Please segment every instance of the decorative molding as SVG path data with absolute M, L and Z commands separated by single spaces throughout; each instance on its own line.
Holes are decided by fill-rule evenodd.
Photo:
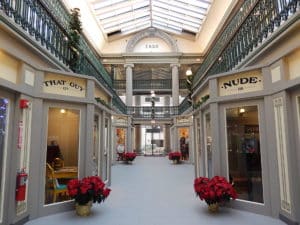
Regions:
M 273 103 L 275 115 L 275 126 L 277 150 L 277 154 L 279 178 L 280 196 L 281 209 L 288 213 L 289 214 L 291 214 L 291 202 L 290 185 L 289 176 L 288 163 L 287 154 L 286 137 L 284 117 L 284 104 L 283 99 L 284 98 L 280 97 L 273 100 Z
M 173 53 L 174 52 L 178 52 L 178 47 L 176 42 L 171 36 L 166 33 L 154 28 L 149 28 L 149 29 L 142 31 L 133 36 L 128 42 L 126 49 L 126 51 L 127 53 L 132 52 L 137 44 L 138 43 L 143 39 L 151 37 L 156 37 L 161 39 L 164 41 L 171 47 Z

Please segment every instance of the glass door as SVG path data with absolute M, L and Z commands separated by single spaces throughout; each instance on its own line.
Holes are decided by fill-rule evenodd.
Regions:
M 48 122 L 47 145 L 47 149 L 45 171 L 46 169 L 45 178 L 45 198 L 44 200 L 45 204 L 51 204 L 57 202 L 61 202 L 69 199 L 67 193 L 67 189 L 66 184 L 70 179 L 78 177 L 78 157 L 80 124 L 80 110 L 61 108 L 53 107 L 49 107 L 48 112 Z
M 258 106 L 254 105 L 255 106 L 243 106 L 232 108 L 227 108 L 226 113 L 227 146 L 229 177 L 230 181 L 233 182 L 238 194 L 239 199 L 256 202 L 263 203 L 263 196 L 262 173 L 261 163 L 260 144 L 260 133 L 258 111 Z
M 211 129 L 211 124 L 210 113 L 205 113 L 204 116 L 204 136 L 205 154 L 205 175 L 210 178 L 211 178 L 213 174 L 212 169 L 212 150 L 211 146 L 212 142 Z
M 99 155 L 100 155 L 100 131 L 99 126 L 100 128 L 100 122 L 99 115 L 95 113 L 94 118 L 93 136 L 93 161 L 94 165 L 93 166 L 93 175 L 98 175 L 99 173 L 101 163 Z
M 102 178 L 105 182 L 106 181 L 108 180 L 109 164 L 108 159 L 109 161 L 109 155 L 110 137 L 110 132 L 109 119 L 106 117 L 105 116 L 104 123 L 104 146 L 103 159 L 102 164 L 103 162 L 103 171 Z

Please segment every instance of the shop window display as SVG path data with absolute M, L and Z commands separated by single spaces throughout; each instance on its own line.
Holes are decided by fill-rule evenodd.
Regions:
M 227 135 L 228 162 L 229 170 L 229 179 L 233 182 L 238 194 L 239 198 L 245 200 L 263 203 L 262 171 L 261 166 L 260 141 L 259 129 L 258 110 L 258 106 L 247 106 L 243 107 L 231 108 L 226 109 Z
M 0 176 L 1 174 L 0 181 L 0 220 L 2 217 L 3 200 L 4 194 L 4 190 L 2 190 L 4 179 L 5 178 L 3 169 L 4 169 L 3 165 L 4 163 L 4 159 L 3 158 L 5 154 L 4 153 L 6 149 L 7 126 L 8 116 L 8 100 L 4 98 L 0 98 L 0 163 Z
M 45 169 L 46 169 L 45 176 L 45 204 L 49 204 L 64 201 L 70 199 L 67 193 L 67 189 L 66 185 L 69 180 L 78 177 L 78 159 L 79 137 L 79 128 L 80 114 L 79 110 L 53 108 L 49 108 L 48 115 L 48 126 L 47 147 L 46 162 Z
M 182 157 L 182 160 L 188 160 L 189 156 L 189 141 L 188 130 L 189 132 L 188 128 L 180 128 L 178 129 L 179 133 L 179 146 Z

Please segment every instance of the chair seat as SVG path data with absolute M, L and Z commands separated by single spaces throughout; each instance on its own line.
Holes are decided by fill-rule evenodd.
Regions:
M 56 186 L 56 189 L 60 190 L 67 189 L 67 185 L 61 184 L 60 184 Z

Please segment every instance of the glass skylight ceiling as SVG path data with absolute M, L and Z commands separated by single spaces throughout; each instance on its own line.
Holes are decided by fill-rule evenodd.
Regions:
M 203 22 L 207 14 L 207 12 L 213 0 L 90 0 L 92 7 L 94 10 L 96 17 L 99 21 L 105 33 L 109 35 L 117 33 L 124 34 L 128 34 L 150 27 L 154 27 L 169 32 L 180 34 L 183 32 L 196 35 L 200 30 Z

